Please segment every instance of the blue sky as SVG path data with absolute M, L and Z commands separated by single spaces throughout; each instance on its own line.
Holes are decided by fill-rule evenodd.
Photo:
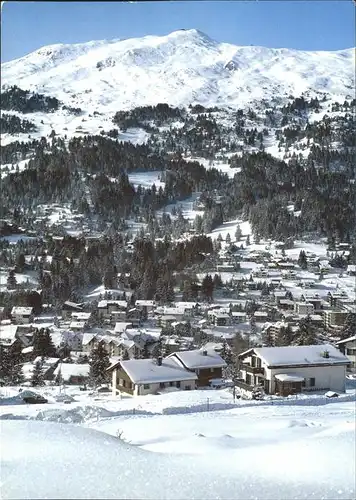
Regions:
M 300 1 L 284 0 L 277 2 L 265 0 L 229 1 L 218 0 L 209 2 L 205 1 L 175 1 L 114 3 L 104 2 L 5 2 L 2 11 L 1 53 L 3 62 L 20 57 L 45 45 L 57 43 L 78 43 L 92 40 L 137 37 L 149 34 L 163 35 L 182 28 L 197 28 L 216 40 L 242 45 L 260 45 L 270 47 L 284 47 L 305 50 L 338 50 L 355 46 L 354 26 L 355 20 L 355 8 L 352 0 L 325 1 L 311 0 Z

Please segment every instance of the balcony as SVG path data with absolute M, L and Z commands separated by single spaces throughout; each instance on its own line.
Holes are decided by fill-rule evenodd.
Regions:
M 236 380 L 235 382 L 235 386 L 241 389 L 247 390 L 248 391 L 252 391 L 254 387 L 248 384 L 242 380 Z
M 262 367 L 255 367 L 245 363 L 244 362 L 241 366 L 241 370 L 244 370 L 249 373 L 254 374 L 264 374 L 264 368 Z

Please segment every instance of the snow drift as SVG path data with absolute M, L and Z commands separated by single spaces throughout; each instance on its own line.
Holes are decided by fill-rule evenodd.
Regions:
M 70 425 L 33 421 L 15 421 L 7 420 L 1 422 L 2 447 L 1 462 L 1 482 L 2 498 L 58 498 L 94 498 L 197 499 L 266 498 L 303 499 L 312 498 L 339 499 L 354 498 L 353 461 L 343 459 L 352 456 L 354 446 L 349 429 L 337 434 L 298 442 L 239 448 L 239 442 L 227 435 L 215 442 L 207 439 L 205 435 L 197 436 L 185 446 L 203 444 L 204 451 L 201 455 L 159 454 L 147 451 L 121 441 L 115 437 L 96 431 Z

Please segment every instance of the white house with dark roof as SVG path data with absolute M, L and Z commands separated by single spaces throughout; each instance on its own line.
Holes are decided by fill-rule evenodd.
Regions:
M 123 361 L 122 359 L 107 369 L 112 373 L 112 389 L 113 395 L 123 392 L 136 396 L 141 395 L 154 394 L 167 388 L 175 388 L 183 390 L 191 390 L 196 388 L 197 375 L 181 367 L 175 360 L 168 357 L 163 359 L 135 359 Z
M 242 378 L 237 384 L 243 391 L 251 391 L 257 386 L 262 386 L 266 393 L 286 395 L 299 393 L 303 391 L 319 391 L 330 390 L 338 392 L 345 392 L 346 367 L 350 364 L 350 360 L 335 347 L 329 344 L 321 345 L 277 347 L 252 348 L 240 354 L 239 358 Z

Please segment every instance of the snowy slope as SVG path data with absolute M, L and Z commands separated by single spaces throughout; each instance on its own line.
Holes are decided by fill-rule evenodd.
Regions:
M 2 498 L 120 498 L 195 499 L 210 498 L 229 499 L 233 498 L 254 499 L 350 499 L 355 497 L 354 469 L 355 465 L 354 402 L 311 407 L 301 406 L 255 406 L 224 411 L 202 412 L 189 415 L 128 415 L 94 419 L 83 426 L 28 420 L 2 420 L 1 484 Z M 125 443 L 115 438 L 121 431 Z
M 338 99 L 353 94 L 354 80 L 354 49 L 331 52 L 309 52 L 286 49 L 274 49 L 252 46 L 240 47 L 225 43 L 218 43 L 197 30 L 180 30 L 165 36 L 149 36 L 129 40 L 95 41 L 83 44 L 65 45 L 61 44 L 44 47 L 24 57 L 2 64 L 2 85 L 13 85 L 57 97 L 67 105 L 105 112 L 112 112 L 141 105 L 152 105 L 163 102 L 178 106 L 200 103 L 204 105 L 233 106 L 241 107 L 256 100 L 278 97 L 286 98 L 291 94 L 298 96 L 303 92 L 319 92 L 329 94 Z

